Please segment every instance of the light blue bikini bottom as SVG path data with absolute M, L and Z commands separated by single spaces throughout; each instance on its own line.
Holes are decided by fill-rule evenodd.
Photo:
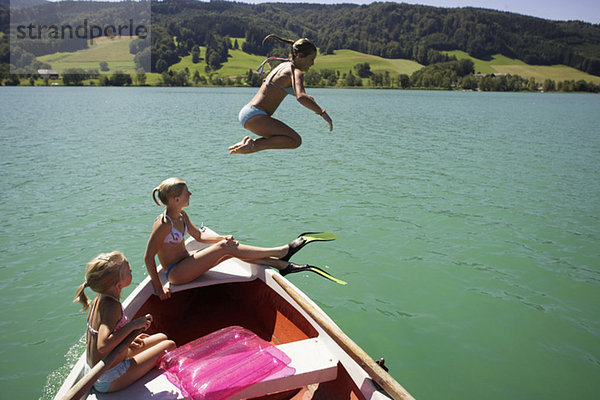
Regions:
M 248 104 L 243 107 L 239 113 L 238 118 L 242 126 L 243 128 L 249 119 L 259 115 L 267 115 L 269 114 L 265 111 L 259 108 L 249 104 Z
M 130 365 L 130 359 L 126 359 L 121 362 L 114 367 L 110 369 L 100 376 L 94 385 L 94 389 L 100 392 L 105 393 L 109 390 L 111 383 L 120 377 L 129 369 Z M 91 369 L 86 362 L 85 367 L 86 373 Z

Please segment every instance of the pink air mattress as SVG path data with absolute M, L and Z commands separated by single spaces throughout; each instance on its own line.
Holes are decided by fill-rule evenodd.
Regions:
M 291 361 L 287 355 L 271 344 L 263 340 L 250 331 L 238 326 L 233 326 L 222 329 L 188 343 L 166 354 L 160 362 L 160 367 L 169 380 L 180 389 L 183 395 L 193 399 L 212 400 L 225 399 L 242 390 L 273 375 L 282 376 L 290 376 L 296 371 L 288 365 Z

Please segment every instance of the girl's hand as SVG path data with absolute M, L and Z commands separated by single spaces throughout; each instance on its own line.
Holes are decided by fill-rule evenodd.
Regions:
M 147 314 L 143 317 L 140 317 L 132 321 L 132 323 L 134 327 L 134 329 L 140 329 L 147 330 L 150 326 L 152 322 L 153 319 L 151 314 Z
M 321 115 L 329 125 L 330 133 L 333 129 L 333 124 L 331 118 L 328 116 L 327 112 L 323 112 Z
M 231 244 L 238 244 L 238 242 L 234 239 L 233 235 L 225 235 L 227 236 L 223 236 L 223 238 L 229 246 L 230 243 Z
M 147 334 L 139 334 L 129 346 L 130 350 L 139 350 L 143 349 L 145 344 L 144 341 L 145 337 L 146 338 L 150 336 Z
M 171 288 L 166 285 L 165 286 L 161 286 L 161 287 L 160 291 L 159 291 L 155 289 L 155 294 L 159 297 L 161 301 L 165 300 L 171 297 L 171 293 L 170 289 Z

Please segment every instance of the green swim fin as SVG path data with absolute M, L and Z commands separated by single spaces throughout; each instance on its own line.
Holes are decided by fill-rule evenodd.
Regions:
M 334 277 L 322 269 L 318 267 L 314 266 L 310 266 L 310 270 L 332 281 L 341 285 L 347 285 L 347 282 L 346 282 Z
M 279 271 L 282 276 L 289 275 L 287 274 L 307 271 L 311 271 L 320 275 L 332 281 L 341 285 L 345 285 L 348 283 L 334 277 L 322 269 L 318 267 L 306 264 L 304 265 L 300 265 L 290 262 L 288 266 L 284 269 Z
M 302 236 L 306 238 L 307 240 L 312 241 L 330 241 L 335 240 L 339 237 L 334 234 L 330 232 L 307 232 L 300 234 L 299 237 Z
M 306 232 L 299 235 L 296 239 L 289 243 L 289 248 L 287 254 L 280 259 L 284 261 L 289 261 L 293 255 L 301 249 L 306 245 L 314 241 L 331 241 L 339 238 L 331 232 Z

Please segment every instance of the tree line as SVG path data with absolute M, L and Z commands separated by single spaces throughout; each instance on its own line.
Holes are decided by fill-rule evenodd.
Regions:
M 387 71 L 374 73 L 370 71 L 370 65 L 366 63 L 359 63 L 346 73 L 342 73 L 331 70 L 314 71 L 309 69 L 305 76 L 305 82 L 307 86 L 318 87 L 363 87 L 405 89 L 465 90 L 513 92 L 535 92 L 539 91 L 550 92 L 585 92 L 600 93 L 600 85 L 582 80 L 567 80 L 558 82 L 548 79 L 539 82 L 532 78 L 524 78 L 518 75 L 503 74 L 473 75 L 473 62 L 468 59 L 463 59 L 433 64 L 416 71 L 410 75 L 404 74 L 392 74 Z
M 583 92 L 600 93 L 600 85 L 582 80 L 568 80 L 556 82 L 549 79 L 539 82 L 532 78 L 527 79 L 516 75 L 505 74 L 473 75 L 473 61 L 467 59 L 463 59 L 434 64 L 423 68 L 410 75 L 404 74 L 392 74 L 388 71 L 382 72 L 372 72 L 368 62 L 359 63 L 346 73 L 331 69 L 309 70 L 305 75 L 305 83 L 306 87 L 373 88 L 408 89 L 463 90 L 471 91 L 554 92 Z M 246 75 L 232 78 L 224 78 L 211 73 L 207 77 L 200 75 L 196 69 L 193 76 L 187 68 L 176 72 L 168 70 L 161 73 L 158 85 L 179 87 L 192 86 L 248 86 L 257 87 L 261 85 L 263 76 L 250 69 Z M 146 85 L 146 74 L 142 69 L 133 74 L 116 71 L 111 74 L 100 74 L 97 69 L 87 70 L 73 68 L 65 71 L 62 75 L 62 83 L 69 86 L 87 85 L 116 86 Z M 0 81 L 4 80 L 4 85 L 17 85 L 21 83 L 17 75 L 4 74 L 0 67 Z M 36 74 L 28 74 L 26 77 L 30 85 L 35 85 L 38 79 L 42 79 Z M 49 85 L 49 78 L 43 78 L 44 84 Z M 102 61 L 99 70 L 103 70 Z

